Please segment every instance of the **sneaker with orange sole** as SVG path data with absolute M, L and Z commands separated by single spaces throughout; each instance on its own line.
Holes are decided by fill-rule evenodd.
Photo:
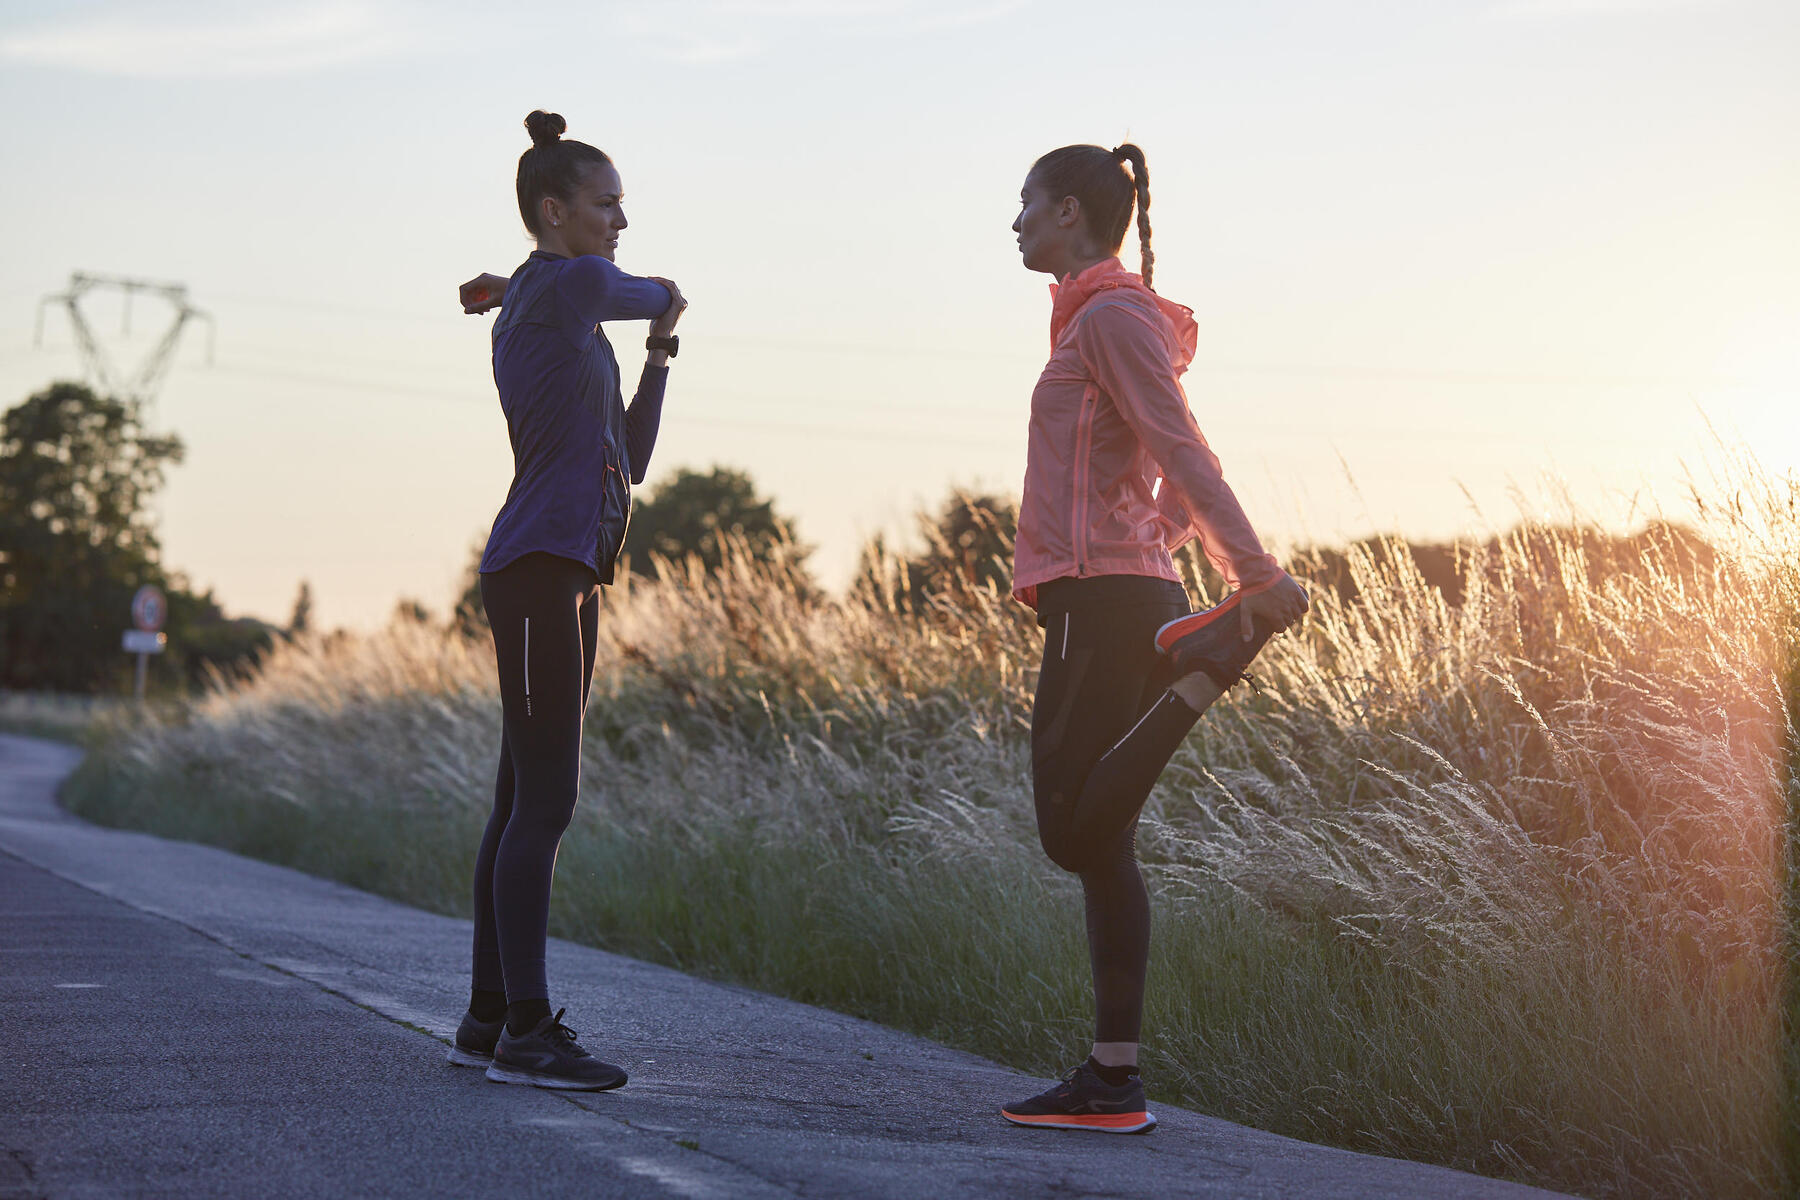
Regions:
M 1178 676 L 1202 670 L 1221 690 L 1227 690 L 1244 677 L 1245 670 L 1278 629 L 1259 616 L 1253 620 L 1252 637 L 1246 641 L 1242 635 L 1240 606 L 1243 593 L 1234 591 L 1217 605 L 1173 620 L 1160 627 L 1155 636 L 1156 651 L 1173 658 Z
M 1156 1118 L 1146 1109 L 1142 1080 L 1133 1074 L 1123 1085 L 1115 1087 L 1102 1080 L 1089 1064 L 1085 1062 L 1066 1073 L 1058 1085 L 1034 1097 L 1002 1106 L 1001 1115 L 1012 1124 L 1030 1127 L 1121 1134 L 1145 1133 L 1156 1127 Z

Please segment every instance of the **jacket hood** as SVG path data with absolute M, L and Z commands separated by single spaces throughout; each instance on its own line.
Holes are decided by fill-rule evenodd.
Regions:
M 1191 309 L 1159 296 L 1143 282 L 1140 275 L 1125 270 L 1115 255 L 1097 263 L 1076 275 L 1050 285 L 1053 302 L 1051 321 L 1051 341 L 1054 349 L 1071 320 L 1091 299 L 1107 291 L 1122 289 L 1135 291 L 1149 298 L 1168 321 L 1178 347 L 1173 365 L 1178 374 L 1185 372 L 1196 353 L 1198 326 Z

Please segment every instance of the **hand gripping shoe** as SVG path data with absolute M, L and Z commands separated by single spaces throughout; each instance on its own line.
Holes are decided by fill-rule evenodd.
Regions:
M 1223 692 L 1243 678 L 1246 669 L 1277 629 L 1260 616 L 1254 618 L 1252 638 L 1246 642 L 1242 635 L 1240 605 L 1243 592 L 1233 592 L 1217 605 L 1173 620 L 1160 627 L 1154 637 L 1157 650 L 1173 659 L 1177 675 L 1184 676 L 1202 670 Z

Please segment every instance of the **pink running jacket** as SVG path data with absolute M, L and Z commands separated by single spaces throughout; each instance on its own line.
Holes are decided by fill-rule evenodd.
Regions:
M 1233 587 L 1249 592 L 1264 590 L 1283 576 L 1276 560 L 1263 549 L 1195 421 L 1178 379 L 1196 353 L 1197 325 L 1190 309 L 1157 296 L 1114 256 L 1052 287 L 1051 356 L 1033 392 L 1027 459 L 1015 554 L 1014 597 L 1035 608 L 1037 585 L 1059 578 L 1128 573 L 1179 581 L 1170 553 L 1197 535 L 1206 554 Z

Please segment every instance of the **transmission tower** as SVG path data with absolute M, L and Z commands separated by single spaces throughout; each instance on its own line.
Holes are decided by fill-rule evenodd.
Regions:
M 74 272 L 66 292 L 47 296 L 40 301 L 34 345 L 42 345 L 45 311 L 51 304 L 66 307 L 84 368 L 99 393 L 142 404 L 151 402 L 168 368 L 183 329 L 192 320 L 206 321 L 208 329 L 208 364 L 212 361 L 214 324 L 211 316 L 189 303 L 186 285 Z M 112 358 L 96 336 L 81 308 L 81 299 L 96 288 L 123 292 L 123 333 L 128 334 L 132 297 L 139 292 L 165 299 L 174 311 L 168 329 L 129 375 Z

